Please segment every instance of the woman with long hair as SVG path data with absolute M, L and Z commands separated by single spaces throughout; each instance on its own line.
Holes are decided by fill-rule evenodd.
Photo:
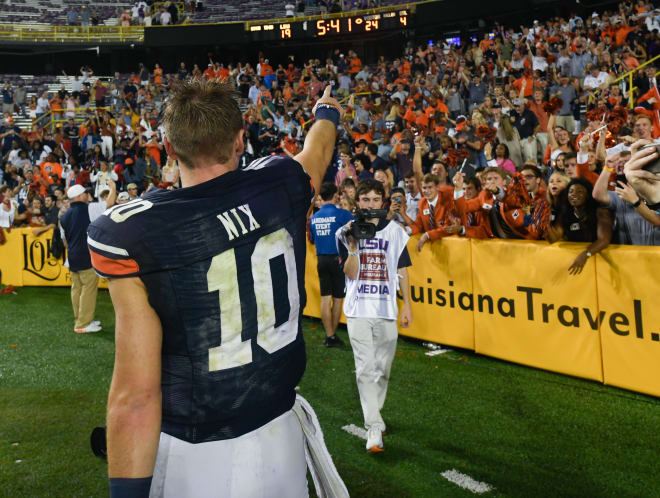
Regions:
M 520 142 L 520 136 L 518 130 L 514 127 L 510 117 L 503 113 L 498 129 L 497 136 L 499 143 L 506 145 L 509 151 L 509 157 L 517 167 L 521 167 L 523 165 L 522 152 Z
M 352 157 L 348 148 L 349 147 L 342 147 L 339 151 L 339 155 L 341 164 L 339 169 L 335 177 L 335 185 L 339 187 L 344 179 L 349 178 L 353 179 L 353 181 L 357 183 L 358 179 L 358 175 L 356 170 L 352 162 Z
M 562 230 L 560 224 L 561 223 L 560 212 L 561 207 L 567 205 L 567 193 L 566 189 L 571 179 L 561 170 L 555 170 L 550 176 L 548 180 L 547 196 L 547 200 L 550 206 L 550 220 L 545 238 L 550 241 L 559 240 L 562 236 L 563 231 L 557 231 Z
M 558 240 L 564 240 L 572 242 L 586 242 L 591 244 L 578 255 L 568 269 L 570 274 L 577 275 L 581 272 L 589 257 L 606 248 L 611 243 L 613 219 L 610 211 L 599 204 L 592 196 L 592 184 L 584 178 L 574 178 L 569 183 L 566 189 L 567 194 L 564 202 L 560 209 L 560 222 L 552 231 L 548 230 L 548 240 L 552 243 Z

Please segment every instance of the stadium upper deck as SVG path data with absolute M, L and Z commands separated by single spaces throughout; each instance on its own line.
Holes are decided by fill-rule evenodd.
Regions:
M 122 14 L 127 13 L 130 19 L 130 25 L 149 25 L 160 24 L 159 14 L 162 8 L 168 9 L 173 3 L 179 13 L 177 23 L 211 23 L 276 18 L 286 16 L 285 5 L 290 2 L 300 15 L 313 15 L 328 11 L 348 11 L 382 6 L 395 5 L 402 2 L 394 0 L 345 0 L 341 1 L 309 0 L 302 2 L 302 7 L 294 0 L 287 2 L 280 0 L 218 0 L 199 2 L 192 1 L 180 2 L 133 2 L 118 0 L 96 0 L 92 2 L 83 2 L 79 0 L 13 0 L 0 4 L 0 18 L 3 23 L 20 23 L 62 25 L 114 25 L 121 24 Z M 304 12 L 299 12 L 299 8 L 304 8 Z

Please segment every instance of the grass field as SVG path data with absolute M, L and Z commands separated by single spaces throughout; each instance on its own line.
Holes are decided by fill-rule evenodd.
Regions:
M 514 365 L 459 350 L 430 358 L 417 343 L 400 340 L 384 412 L 389 432 L 385 439 L 386 453 L 371 456 L 364 452 L 364 441 L 341 430 L 346 424 L 362 425 L 351 349 L 327 349 L 322 346 L 323 332 L 318 320 L 304 320 L 309 365 L 299 390 L 314 406 L 323 427 L 328 447 L 352 497 L 420 497 L 475 496 L 440 476 L 453 468 L 495 488 L 484 496 L 660 496 L 660 400 L 585 381 Z M 108 495 L 105 463 L 91 454 L 88 437 L 93 427 L 102 424 L 113 361 L 113 309 L 106 291 L 99 292 L 97 315 L 106 328 L 100 334 L 74 335 L 68 288 L 20 288 L 17 295 L 0 295 L 0 497 L 95 497 Z M 348 342 L 344 328 L 339 335 Z

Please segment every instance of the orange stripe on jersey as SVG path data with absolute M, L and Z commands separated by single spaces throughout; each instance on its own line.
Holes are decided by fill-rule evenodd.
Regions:
M 108 276 L 117 275 L 127 275 L 139 272 L 139 265 L 134 259 L 112 259 L 90 250 L 90 253 L 93 267 L 101 273 Z

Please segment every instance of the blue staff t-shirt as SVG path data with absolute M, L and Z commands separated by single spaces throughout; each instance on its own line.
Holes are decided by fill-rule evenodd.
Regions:
M 346 210 L 338 208 L 333 204 L 325 204 L 311 217 L 310 224 L 311 241 L 315 243 L 317 255 L 338 255 L 335 236 L 336 231 L 354 218 L 351 213 Z

